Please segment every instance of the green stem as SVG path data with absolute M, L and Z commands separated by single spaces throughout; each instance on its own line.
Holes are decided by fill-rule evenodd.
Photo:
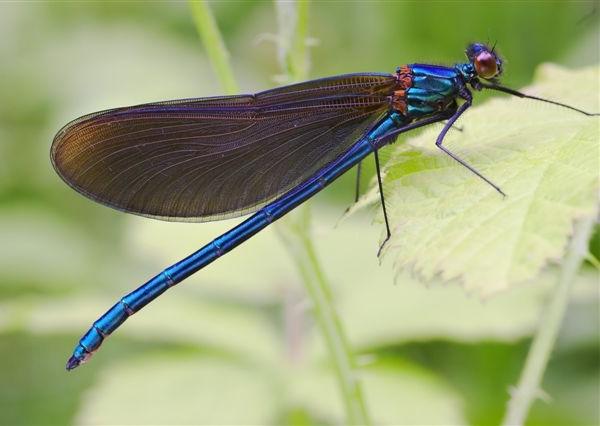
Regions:
M 213 15 L 208 4 L 203 0 L 190 0 L 189 2 L 192 12 L 193 19 L 197 30 L 205 48 L 211 64 L 225 92 L 229 94 L 234 94 L 239 92 L 231 66 L 229 62 L 229 54 L 226 47 Z
M 330 292 L 330 286 L 321 267 L 309 234 L 310 224 L 310 208 L 305 204 L 289 215 L 276 226 L 277 231 L 300 271 L 303 283 L 311 302 L 315 316 L 330 356 L 346 412 L 346 424 L 365 425 L 371 424 L 366 408 L 353 354 L 345 336 L 341 323 L 334 308 Z M 308 72 L 308 54 L 306 44 L 308 29 L 308 19 L 309 1 L 295 2 L 276 0 L 277 13 L 279 26 L 279 35 L 278 39 L 280 64 L 286 75 L 287 82 L 292 82 L 306 79 Z
M 345 337 L 341 323 L 334 308 L 330 292 L 330 288 L 318 259 L 308 231 L 310 227 L 310 212 L 308 208 L 302 208 L 293 216 L 285 219 L 285 227 L 277 227 L 278 233 L 295 262 L 300 272 L 306 290 L 310 298 L 313 311 L 330 355 L 346 411 L 346 424 L 359 425 L 369 425 L 370 421 L 368 417 L 360 382 L 357 376 L 356 367 L 351 350 Z
M 599 270 L 600 270 L 600 261 L 590 252 L 588 252 L 585 258 L 585 260 L 586 260 L 592 264 L 592 266 Z
M 569 298 L 570 287 L 582 262 L 588 253 L 588 243 L 593 229 L 594 219 L 591 217 L 576 224 L 574 233 L 568 248 L 556 289 L 541 319 L 538 330 L 531 345 L 518 385 L 511 393 L 511 397 L 507 408 L 507 412 L 503 421 L 503 425 L 508 426 L 522 425 L 526 419 L 529 409 L 537 397 L 542 393 L 540 389 L 542 378 L 563 320 Z
M 278 58 L 282 69 L 288 82 L 297 82 L 307 79 L 309 65 L 307 45 L 309 1 L 299 1 L 275 0 L 279 31 L 277 40 L 278 44 Z
M 357 378 L 354 359 L 333 306 L 328 284 L 317 257 L 308 233 L 310 218 L 309 207 L 302 206 L 276 225 L 279 234 L 290 252 L 300 271 L 304 285 L 314 307 L 314 311 L 333 363 L 346 410 L 347 424 L 370 425 L 366 411 L 360 384 Z M 306 78 L 308 71 L 308 58 L 306 46 L 309 1 L 289 2 L 278 0 L 277 7 L 280 29 L 279 49 L 281 66 L 284 70 L 289 81 L 298 81 Z M 228 59 L 228 54 L 215 20 L 207 4 L 203 1 L 190 1 L 195 24 L 207 51 L 209 59 L 224 89 L 231 94 L 238 91 Z M 286 227 L 282 232 L 281 227 Z

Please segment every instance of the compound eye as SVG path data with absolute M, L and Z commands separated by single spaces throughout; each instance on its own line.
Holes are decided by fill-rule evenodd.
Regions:
M 490 79 L 494 77 L 498 74 L 498 67 L 495 55 L 487 51 L 483 51 L 476 56 L 474 63 L 477 74 L 482 78 L 486 79 Z

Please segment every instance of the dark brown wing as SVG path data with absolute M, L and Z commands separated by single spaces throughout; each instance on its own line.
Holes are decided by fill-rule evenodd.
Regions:
M 51 152 L 53 165 L 62 179 L 77 191 L 98 202 L 120 210 L 166 220 L 205 221 L 237 216 L 254 211 L 305 180 L 350 147 L 387 109 L 396 81 L 391 74 L 351 74 L 306 82 L 265 91 L 260 94 L 171 101 L 114 109 L 84 116 L 66 125 L 55 137 Z

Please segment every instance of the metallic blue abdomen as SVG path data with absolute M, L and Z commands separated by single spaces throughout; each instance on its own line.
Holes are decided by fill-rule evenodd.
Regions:
M 412 73 L 412 85 L 407 91 L 407 115 L 412 118 L 417 118 L 428 115 L 437 113 L 445 109 L 454 104 L 458 91 L 460 77 L 456 69 L 447 67 L 421 64 L 414 64 L 410 66 Z

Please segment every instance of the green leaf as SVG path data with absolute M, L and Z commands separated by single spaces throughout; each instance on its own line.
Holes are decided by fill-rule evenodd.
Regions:
M 597 214 L 599 170 L 598 161 L 598 119 L 544 103 L 516 98 L 501 97 L 467 111 L 460 123 L 464 131 L 450 131 L 444 144 L 502 188 L 509 195 L 504 199 L 492 188 L 436 148 L 434 142 L 442 126 L 430 128 L 404 144 L 393 147 L 395 152 L 385 169 L 386 200 L 393 231 L 384 253 L 385 258 L 393 258 L 397 273 L 410 267 L 423 280 L 428 281 L 438 276 L 445 280 L 460 279 L 466 290 L 486 296 L 535 278 L 546 264 L 562 259 L 575 219 Z M 524 92 L 571 104 L 594 112 L 598 112 L 598 67 L 572 71 L 552 65 L 543 65 L 538 72 L 538 83 Z M 374 186 L 358 207 L 377 201 L 378 195 Z

